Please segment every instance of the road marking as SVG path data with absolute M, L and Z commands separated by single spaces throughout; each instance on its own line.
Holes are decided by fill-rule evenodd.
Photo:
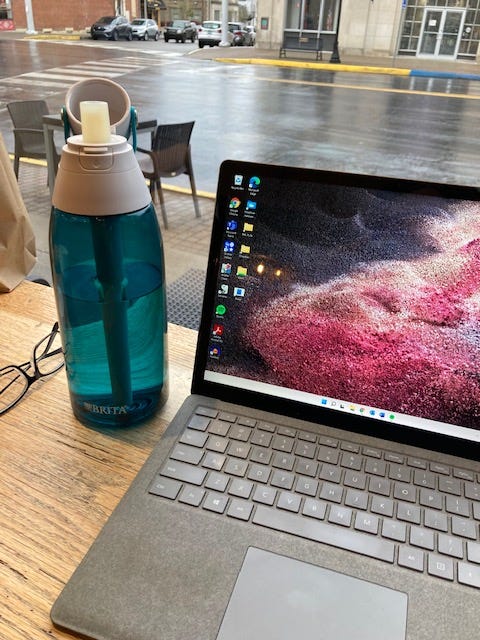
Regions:
M 261 77 L 263 76 L 256 76 L 256 79 L 272 82 L 323 87 L 334 89 L 344 89 L 377 92 L 401 94 L 418 95 L 433 97 L 453 98 L 457 99 L 480 100 L 480 95 L 473 95 L 458 93 L 447 93 L 435 91 L 418 90 L 410 89 L 400 89 L 384 87 L 372 87 L 360 85 L 301 80 Z

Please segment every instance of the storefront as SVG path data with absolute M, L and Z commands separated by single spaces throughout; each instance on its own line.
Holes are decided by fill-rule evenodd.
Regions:
M 451 60 L 461 59 L 476 60 L 479 54 L 480 32 L 480 0 L 257 0 L 257 43 L 268 48 L 280 47 L 285 33 L 316 34 L 331 43 L 338 27 L 338 36 L 340 51 L 347 54 L 388 56 L 403 55 Z

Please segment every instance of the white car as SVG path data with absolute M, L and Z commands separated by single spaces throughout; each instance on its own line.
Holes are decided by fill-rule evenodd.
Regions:
M 146 41 L 150 39 L 158 40 L 160 36 L 160 32 L 159 28 L 157 24 L 154 20 L 150 19 L 139 18 L 131 21 L 132 33 L 133 37 L 139 40 L 141 39 Z
M 207 46 L 212 47 L 216 45 L 219 45 L 222 40 L 222 25 L 221 21 L 204 21 L 201 26 L 197 26 L 198 44 L 200 48 Z M 228 44 L 231 45 L 233 41 L 233 33 L 228 30 L 226 35 Z

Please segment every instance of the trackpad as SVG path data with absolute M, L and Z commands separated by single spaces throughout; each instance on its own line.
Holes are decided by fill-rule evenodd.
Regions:
M 277 554 L 250 547 L 245 557 L 216 640 L 291 640 L 297 638 L 322 640 L 326 639 L 345 640 L 406 640 L 407 595 L 397 591 Z

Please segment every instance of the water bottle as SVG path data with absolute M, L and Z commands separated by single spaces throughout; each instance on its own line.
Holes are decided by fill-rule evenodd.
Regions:
M 162 240 L 156 215 L 144 178 L 132 149 L 125 137 L 110 133 L 109 104 L 116 100 L 116 92 L 109 86 L 108 102 L 91 100 L 91 92 L 86 92 L 88 100 L 82 102 L 82 86 L 76 86 L 73 93 L 80 108 L 82 134 L 69 137 L 63 149 L 53 194 L 50 227 L 50 254 L 53 280 L 72 408 L 76 417 L 85 424 L 96 427 L 130 426 L 147 418 L 165 402 L 168 393 L 167 358 L 167 326 L 165 276 Z M 72 96 L 67 94 L 67 108 L 74 109 Z

